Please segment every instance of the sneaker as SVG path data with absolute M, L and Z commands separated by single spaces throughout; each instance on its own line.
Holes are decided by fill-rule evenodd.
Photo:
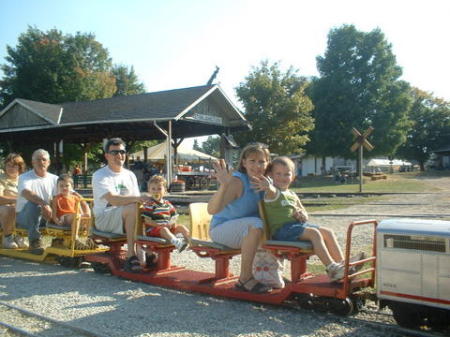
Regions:
M 21 248 L 28 248 L 28 246 L 25 241 L 24 238 L 18 235 L 15 235 L 14 240 L 18 247 Z
M 14 249 L 18 248 L 18 246 L 14 240 L 14 236 L 12 235 L 7 235 L 9 236 L 4 236 L 2 240 L 2 244 L 3 248 L 10 249 Z
M 351 258 L 350 257 L 350 262 L 354 262 L 362 260 L 366 258 L 366 254 L 363 252 L 359 252 L 357 255 Z M 360 265 L 353 266 L 349 268 L 349 274 L 353 274 L 357 272 L 362 269 L 364 264 L 358 264 Z
M 30 249 L 33 249 L 42 248 L 42 241 L 40 238 L 38 239 L 31 240 L 30 245 Z
M 330 279 L 334 282 L 335 281 L 341 280 L 344 276 L 344 265 L 333 262 L 327 268 L 327 274 Z
M 180 253 L 186 249 L 187 247 L 187 243 L 185 239 L 183 238 L 175 238 L 172 243 Z

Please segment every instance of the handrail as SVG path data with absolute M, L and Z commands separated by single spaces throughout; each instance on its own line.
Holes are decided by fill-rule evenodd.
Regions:
M 344 278 L 344 293 L 348 293 L 350 285 L 350 279 L 362 274 L 369 272 L 371 273 L 371 281 L 370 279 L 371 286 L 374 286 L 375 279 L 376 261 L 376 229 L 378 225 L 378 221 L 374 219 L 369 219 L 371 220 L 355 221 L 350 224 L 347 230 L 347 237 L 345 253 L 345 260 L 348 263 L 345 263 Z M 366 225 L 371 224 L 373 225 L 372 250 L 372 256 L 362 260 L 354 262 L 349 262 L 350 257 L 350 253 L 352 245 L 352 237 L 353 229 L 358 226 Z M 367 262 L 372 262 L 372 267 L 370 268 L 361 270 L 353 274 L 348 275 L 350 267 L 366 263 Z

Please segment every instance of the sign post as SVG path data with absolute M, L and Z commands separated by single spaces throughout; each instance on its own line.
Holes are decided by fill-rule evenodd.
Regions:
M 365 148 L 369 151 L 371 151 L 374 147 L 367 139 L 369 135 L 373 132 L 374 128 L 373 127 L 369 127 L 364 133 L 362 133 L 355 128 L 352 128 L 352 133 L 356 136 L 356 140 L 354 144 L 351 146 L 350 150 L 353 152 L 359 149 L 359 174 L 360 186 L 359 190 L 360 194 L 362 192 L 363 176 L 363 148 Z

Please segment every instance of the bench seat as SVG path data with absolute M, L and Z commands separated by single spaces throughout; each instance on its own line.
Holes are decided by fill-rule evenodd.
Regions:
M 69 230 L 71 230 L 71 226 L 64 226 L 58 225 L 51 223 L 47 223 L 45 228 L 48 229 L 65 230 L 71 231 Z
M 93 235 L 108 239 L 113 240 L 121 239 L 126 240 L 126 235 L 124 234 L 120 234 L 108 232 L 101 231 L 93 227 L 92 226 L 91 232 Z
M 191 246 L 194 247 L 199 247 L 199 248 L 203 247 L 212 248 L 224 251 L 234 251 L 237 249 L 233 249 L 229 247 L 216 242 L 206 240 L 202 240 L 193 238 L 191 240 Z
M 290 247 L 297 248 L 307 253 L 312 252 L 313 248 L 312 243 L 309 241 L 284 241 L 272 240 L 268 240 L 264 242 L 263 246 L 277 246 Z

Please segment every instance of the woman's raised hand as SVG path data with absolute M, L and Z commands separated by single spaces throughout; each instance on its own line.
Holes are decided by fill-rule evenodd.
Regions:
M 224 159 L 220 159 L 220 160 L 213 163 L 213 167 L 215 172 L 214 175 L 217 180 L 220 184 L 225 184 L 229 183 L 232 178 L 232 173 L 225 161 Z

